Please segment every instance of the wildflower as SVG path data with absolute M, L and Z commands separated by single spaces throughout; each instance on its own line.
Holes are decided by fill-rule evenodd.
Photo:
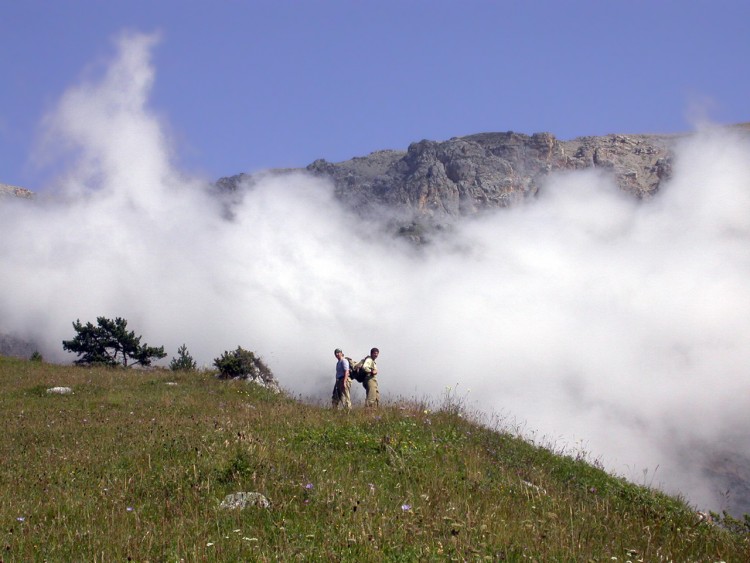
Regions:
M 22 522 L 26 521 L 25 520 L 25 517 L 21 517 L 23 516 L 20 517 L 16 517 L 17 521 Z
M 312 483 L 308 483 L 305 485 L 305 489 L 309 490 L 313 489 L 314 485 Z
M 401 507 L 402 511 L 406 512 L 411 510 L 411 505 L 407 504 L 403 504 Z
M 371 493 L 374 494 L 375 490 L 375 485 L 373 483 L 369 483 L 368 485 Z
M 214 542 L 209 542 L 205 545 L 208 547 L 210 547 L 214 545 Z
M 134 510 L 133 507 L 129 506 L 125 509 L 129 512 L 132 512 Z

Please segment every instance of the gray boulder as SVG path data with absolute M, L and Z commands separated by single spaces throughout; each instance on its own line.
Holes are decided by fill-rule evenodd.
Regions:
M 73 394 L 73 390 L 69 387 L 57 386 L 55 387 L 49 388 L 45 391 L 49 394 L 59 394 L 63 395 L 68 394 Z
M 281 388 L 278 382 L 273 375 L 266 375 L 258 373 L 254 375 L 250 374 L 241 378 L 246 380 L 249 384 L 253 384 L 267 389 L 276 394 L 281 393 Z

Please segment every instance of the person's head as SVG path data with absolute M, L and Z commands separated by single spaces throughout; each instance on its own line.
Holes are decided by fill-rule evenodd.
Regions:
M 343 353 L 341 349 L 340 348 L 336 348 L 334 352 L 335 357 L 340 360 L 343 356 Z
M 375 359 L 378 357 L 379 353 L 379 349 L 377 348 L 372 348 L 370 352 L 370 356 L 374 359 Z

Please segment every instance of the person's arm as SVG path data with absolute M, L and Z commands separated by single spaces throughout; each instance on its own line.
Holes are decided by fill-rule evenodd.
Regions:
M 374 361 L 371 357 L 368 357 L 363 364 L 363 369 L 368 376 L 373 376 L 377 375 L 377 369 L 376 365 Z

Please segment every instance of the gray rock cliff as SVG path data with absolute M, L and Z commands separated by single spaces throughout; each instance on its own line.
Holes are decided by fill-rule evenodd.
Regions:
M 320 158 L 305 168 L 309 173 L 331 179 L 335 186 L 335 194 L 340 200 L 361 211 L 385 206 L 407 212 L 414 218 L 438 222 L 452 218 L 473 215 L 488 209 L 517 204 L 537 193 L 547 176 L 560 171 L 596 168 L 612 175 L 622 189 L 639 198 L 648 198 L 658 190 L 661 183 L 671 175 L 672 149 L 678 136 L 658 135 L 611 135 L 562 141 L 549 133 L 526 134 L 507 132 L 476 134 L 440 142 L 425 140 L 411 144 L 406 151 L 386 150 L 334 164 Z M 241 175 L 223 178 L 217 184 L 221 189 L 233 191 L 242 182 L 252 181 L 252 176 Z

